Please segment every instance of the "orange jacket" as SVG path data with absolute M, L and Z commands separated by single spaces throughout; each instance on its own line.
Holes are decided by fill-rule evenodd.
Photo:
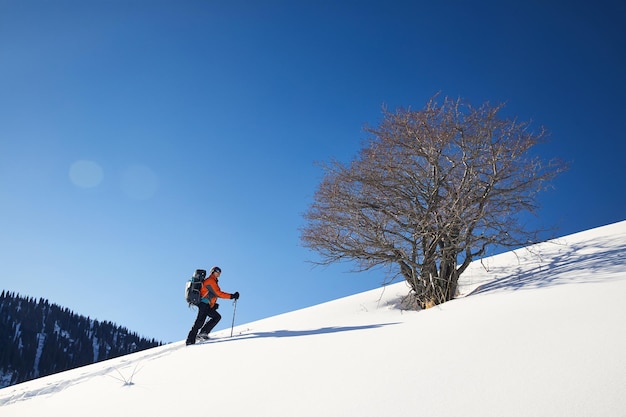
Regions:
M 218 297 L 223 298 L 230 299 L 232 296 L 232 294 L 222 291 L 219 286 L 217 277 L 212 274 L 203 281 L 200 291 L 201 298 L 201 302 L 207 303 L 213 308 Z

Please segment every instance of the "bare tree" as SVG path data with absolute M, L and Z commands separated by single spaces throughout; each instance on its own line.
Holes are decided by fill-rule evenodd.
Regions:
M 458 278 L 474 259 L 484 254 L 489 246 L 517 247 L 536 241 L 538 230 L 526 230 L 517 215 L 522 212 L 535 213 L 537 208 L 536 195 L 548 186 L 551 180 L 567 166 L 558 160 L 545 161 L 531 153 L 531 149 L 546 137 L 544 129 L 536 133 L 530 131 L 529 124 L 498 117 L 503 105 L 491 106 L 487 103 L 475 108 L 461 100 L 444 99 L 439 104 L 435 95 L 421 111 L 399 110 L 394 113 L 384 111 L 383 121 L 378 127 L 365 129 L 372 137 L 355 160 L 348 164 L 332 161 L 324 166 L 324 177 L 305 216 L 307 224 L 302 230 L 303 245 L 321 254 L 320 265 L 344 260 L 357 262 L 357 270 L 366 270 L 378 266 L 388 266 L 408 282 L 417 301 L 422 308 L 448 301 L 456 295 Z

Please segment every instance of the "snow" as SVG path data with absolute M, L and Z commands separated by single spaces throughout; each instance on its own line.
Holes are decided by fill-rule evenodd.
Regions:
M 520 416 L 528 417 L 626 416 L 626 332 L 623 325 L 626 314 L 626 225 L 624 221 L 473 263 L 463 277 L 459 298 L 425 311 L 401 311 L 397 306 L 400 298 L 408 292 L 405 284 L 400 283 L 285 314 L 236 326 L 230 339 L 230 329 L 215 333 L 216 339 L 208 343 L 186 347 L 182 341 L 20 384 L 0 390 L 0 415 L 5 416 L 95 417 L 102 416 L 172 416 L 202 414 L 225 416 L 419 416 L 423 417 Z M 191 323 L 181 323 L 181 334 L 185 334 Z M 231 306 L 224 304 L 221 313 L 226 317 Z

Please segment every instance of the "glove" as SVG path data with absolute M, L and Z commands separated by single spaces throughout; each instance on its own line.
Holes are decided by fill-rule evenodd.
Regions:
M 235 300 L 239 299 L 240 294 L 238 293 L 240 292 L 235 292 L 235 293 L 231 295 L 231 299 L 235 299 Z
M 216 304 L 214 305 L 213 310 L 217 310 L 219 308 L 219 304 L 218 303 L 214 303 Z

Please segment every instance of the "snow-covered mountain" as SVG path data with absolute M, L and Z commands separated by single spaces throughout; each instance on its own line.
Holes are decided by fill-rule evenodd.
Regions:
M 0 294 L 0 388 L 85 365 L 162 345 L 163 344 L 153 339 L 149 340 L 125 328 L 108 321 L 99 321 L 82 316 L 47 300 L 25 297 L 3 290 Z
M 461 295 L 455 300 L 422 312 L 399 310 L 398 301 L 409 291 L 404 282 L 259 321 L 236 326 L 232 339 L 229 330 L 216 333 L 217 338 L 208 343 L 186 347 L 182 341 L 12 386 L 0 390 L 0 415 L 5 416 L 61 417 L 218 415 L 225 416 L 359 416 L 460 416 L 522 416 L 527 417 L 626 416 L 626 260 L 626 221 L 561 238 L 527 249 L 501 254 L 472 264 L 462 278 Z

